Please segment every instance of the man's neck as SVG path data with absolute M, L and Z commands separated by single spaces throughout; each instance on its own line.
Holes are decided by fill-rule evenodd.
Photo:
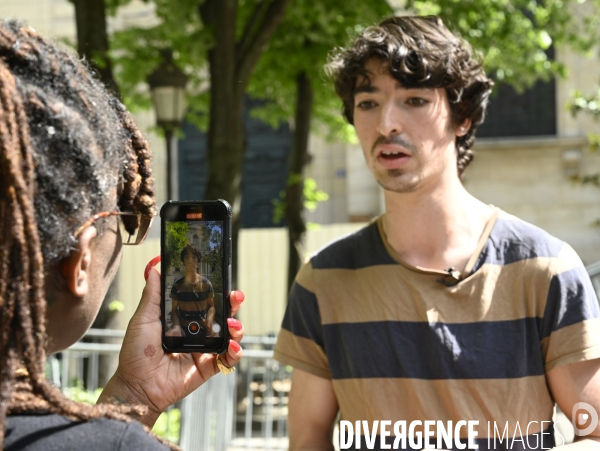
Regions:
M 199 279 L 200 277 L 197 273 L 193 272 L 194 273 L 186 273 L 184 277 L 185 281 L 191 284 L 195 284 L 199 283 Z
M 492 208 L 476 199 L 465 190 L 460 181 L 456 179 L 428 190 L 422 189 L 409 193 L 385 192 L 386 213 L 383 219 L 383 223 L 387 241 L 404 261 L 412 265 L 430 269 L 445 270 L 452 267 L 462 273 L 470 258 L 476 250 L 483 231 L 493 212 Z

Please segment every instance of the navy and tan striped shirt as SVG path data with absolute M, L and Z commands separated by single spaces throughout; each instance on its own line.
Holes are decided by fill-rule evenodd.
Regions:
M 343 420 L 442 421 L 478 420 L 479 450 L 487 449 L 488 422 L 496 422 L 501 429 L 507 422 L 511 437 L 516 427 L 530 426 L 528 434 L 544 433 L 541 421 L 551 421 L 554 404 L 546 384 L 545 373 L 558 366 L 600 357 L 600 314 L 594 290 L 582 262 L 571 247 L 540 229 L 497 209 L 482 235 L 476 252 L 467 265 L 464 278 L 451 287 L 439 282 L 441 272 L 417 268 L 403 262 L 383 237 L 380 219 L 355 233 L 332 243 L 314 255 L 301 269 L 293 286 L 274 355 L 279 361 L 321 377 L 331 379 Z M 512 449 L 529 449 L 516 442 Z

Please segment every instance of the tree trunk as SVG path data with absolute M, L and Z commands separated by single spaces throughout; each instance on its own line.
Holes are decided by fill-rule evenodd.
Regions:
M 208 163 L 208 181 L 206 199 L 224 199 L 231 204 L 234 211 L 232 230 L 232 243 L 237 243 L 239 227 L 239 199 L 241 188 L 241 179 L 243 159 L 245 151 L 245 134 L 242 117 L 243 109 L 243 94 L 235 80 L 236 43 L 235 38 L 237 0 L 207 0 L 201 7 L 201 15 L 205 24 L 213 28 L 215 45 L 209 52 L 210 76 L 210 114 L 207 141 Z M 232 287 L 237 287 L 237 246 L 232 247 Z
M 97 72 L 101 80 L 111 91 L 117 95 L 119 94 L 118 86 L 114 80 L 112 70 L 112 64 L 108 54 L 109 48 L 106 21 L 106 13 L 105 0 L 72 0 L 75 7 L 75 14 L 77 33 L 77 49 L 80 56 L 84 57 Z
M 286 220 L 288 231 L 289 258 L 288 263 L 288 278 L 287 282 L 289 290 L 302 263 L 302 256 L 300 250 L 306 229 L 305 221 L 303 217 L 304 203 L 303 189 L 304 185 L 304 168 L 308 160 L 308 144 L 312 111 L 313 93 L 311 81 L 303 70 L 297 77 L 297 99 L 292 150 L 289 161 L 289 175 L 286 190 Z
M 207 139 L 208 157 L 208 181 L 206 199 L 226 199 L 232 206 L 234 214 L 232 232 L 233 245 L 232 254 L 233 287 L 237 287 L 237 238 L 241 224 L 239 216 L 241 200 L 242 171 L 246 145 L 246 139 L 242 116 L 245 90 L 251 74 L 266 44 L 283 18 L 286 7 L 290 0 L 271 0 L 258 3 L 239 40 L 236 42 L 236 27 L 238 0 L 206 0 L 199 8 L 200 15 L 205 26 L 212 30 L 214 37 L 214 46 L 209 51 L 210 75 L 211 82 L 210 93 L 211 97 L 208 135 Z

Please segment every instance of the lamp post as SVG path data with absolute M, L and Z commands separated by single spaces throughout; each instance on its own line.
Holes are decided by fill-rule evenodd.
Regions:
M 185 93 L 185 89 L 188 78 L 178 66 L 174 63 L 172 50 L 161 50 L 163 60 L 159 66 L 147 77 L 147 81 L 150 87 L 152 100 L 156 115 L 157 126 L 163 129 L 166 141 L 167 161 L 167 198 L 172 200 L 172 145 L 173 133 L 176 128 L 180 127 L 184 117 L 186 108 Z

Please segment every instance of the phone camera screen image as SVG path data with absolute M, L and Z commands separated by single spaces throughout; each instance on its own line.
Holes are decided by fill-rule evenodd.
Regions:
M 163 219 L 162 277 L 163 281 L 163 342 L 168 350 L 174 352 L 204 350 L 211 352 L 219 350 L 225 340 L 227 312 L 224 308 L 229 296 L 227 265 L 228 260 L 227 231 L 225 221 L 213 219 L 207 211 L 194 211 L 190 208 L 174 207 L 172 210 L 167 209 Z

